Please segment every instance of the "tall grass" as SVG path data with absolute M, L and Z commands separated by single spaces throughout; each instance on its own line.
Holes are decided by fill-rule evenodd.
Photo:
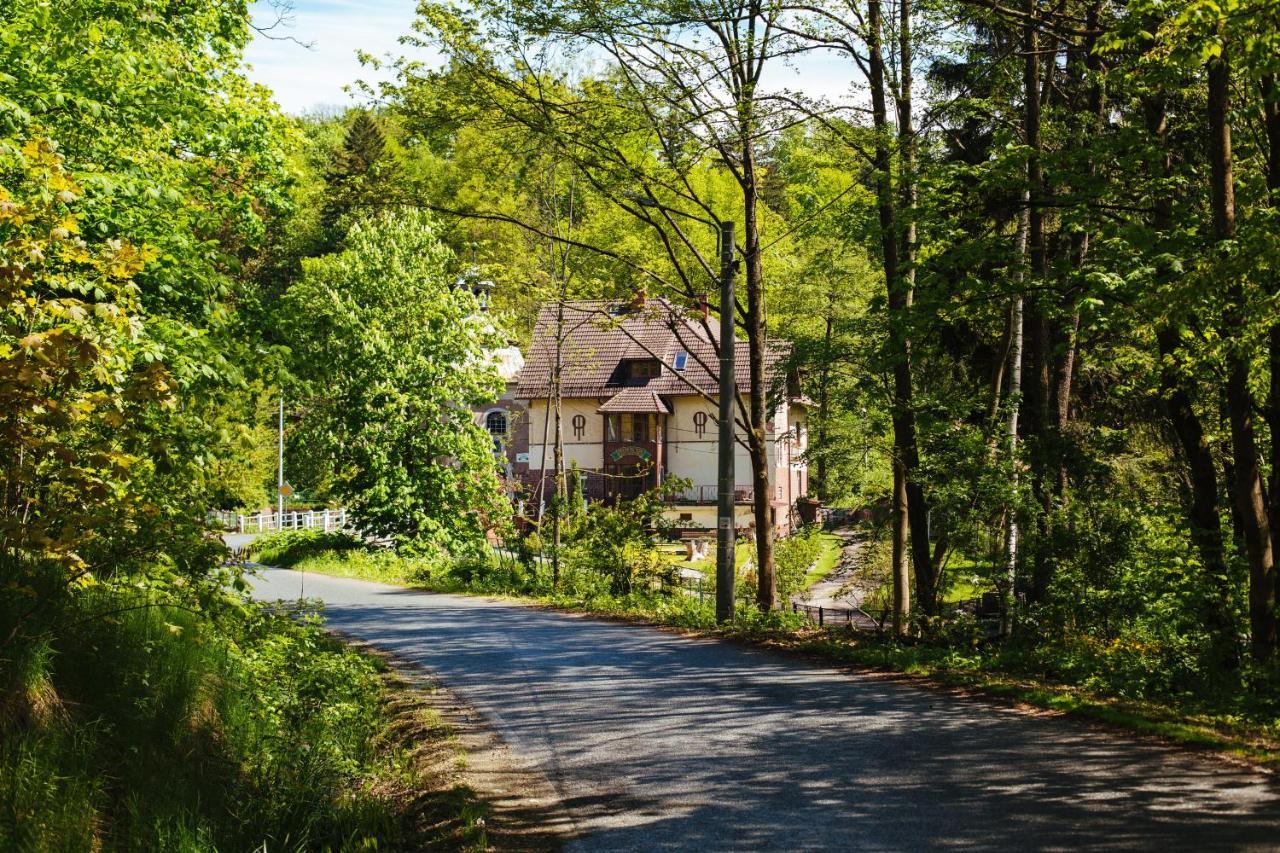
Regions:
M 393 847 L 400 830 L 395 804 L 377 792 L 379 775 L 395 773 L 400 758 L 382 740 L 388 724 L 375 663 L 328 638 L 311 620 L 298 620 L 251 605 L 210 615 L 154 605 L 143 592 L 100 589 L 75 596 L 0 653 L 0 850 L 343 850 Z

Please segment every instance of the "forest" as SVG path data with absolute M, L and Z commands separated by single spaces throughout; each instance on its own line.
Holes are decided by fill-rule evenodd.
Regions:
M 514 536 L 488 434 L 467 415 L 502 390 L 486 352 L 527 342 L 540 303 L 573 298 L 628 298 L 639 289 L 686 306 L 719 289 L 718 226 L 733 222 L 738 247 L 736 329 L 749 346 L 750 398 L 738 415 L 758 494 L 768 494 L 766 340 L 785 340 L 811 406 L 811 487 L 826 506 L 871 510 L 866 553 L 892 615 L 885 636 L 865 640 L 880 658 L 996 672 L 1253 724 L 1273 736 L 1280 714 L 1277 607 L 1280 507 L 1280 4 L 1273 0 L 816 0 L 482 0 L 420 3 L 400 56 L 367 57 L 371 82 L 352 81 L 357 106 L 324 114 L 287 116 L 244 69 L 244 47 L 257 33 L 245 1 L 58 0 L 0 7 L 0 825 L 0 845 L 34 849 L 275 847 L 339 849 L 388 830 L 395 808 L 368 786 L 347 797 L 333 792 L 389 771 L 396 758 L 373 748 L 386 716 L 372 699 L 376 667 L 301 622 L 259 607 L 206 521 L 206 510 L 269 507 L 275 500 L 275 417 L 282 398 L 292 485 L 316 504 L 344 504 L 400 557 L 480 588 L 557 593 L 495 561 L 485 532 Z M 775 542 L 762 504 L 740 614 L 752 629 L 795 631 L 783 610 L 800 551 Z M 547 521 L 568 524 L 565 555 L 589 568 L 608 558 L 629 576 L 649 557 L 584 518 L 564 519 L 557 500 Z M 983 633 L 952 605 L 961 590 L 996 600 L 999 631 Z M 643 508 L 610 521 L 628 542 L 644 540 Z M 160 767 L 172 775 L 167 795 L 138 799 Z M 306 756 L 269 746 L 305 735 L 318 747 Z

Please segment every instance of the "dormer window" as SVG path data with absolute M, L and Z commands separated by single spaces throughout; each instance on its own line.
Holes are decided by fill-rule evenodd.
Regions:
M 661 374 L 661 367 L 660 362 L 656 359 L 642 359 L 630 361 L 628 365 L 628 378 L 634 380 L 645 380 L 659 377 Z

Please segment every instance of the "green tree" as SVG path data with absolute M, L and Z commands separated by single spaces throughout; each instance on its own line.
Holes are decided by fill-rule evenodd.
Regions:
M 397 170 L 396 160 L 387 148 L 386 137 L 378 119 L 365 110 L 357 110 L 352 113 L 347 131 L 341 147 L 331 153 L 324 175 L 326 186 L 320 221 L 325 248 L 332 249 L 340 242 L 346 219 L 355 212 L 385 208 L 393 202 L 393 183 Z
M 242 4 L 184 6 L 161 14 L 148 2 L 82 2 L 10 5 L 0 12 L 0 228 L 0 327 L 0 398 L 4 399 L 4 505 L 0 519 L 0 547 L 8 570 L 35 582 L 31 606 L 6 612 L 5 627 L 19 633 L 27 613 L 44 619 L 70 591 L 89 580 L 152 584 L 192 602 L 194 589 L 217 597 L 222 579 L 201 522 L 218 464 L 238 452 L 220 412 L 232 412 L 258 362 L 235 306 L 248 289 L 248 275 L 269 222 L 289 212 L 284 127 L 263 89 L 250 85 L 237 71 L 250 26 Z
M 365 530 L 408 543 L 463 548 L 478 544 L 489 521 L 505 513 L 489 434 L 472 420 L 471 407 L 495 400 L 502 383 L 485 353 L 501 342 L 473 296 L 465 288 L 454 288 L 447 272 L 449 253 L 434 236 L 434 225 L 426 213 L 396 210 L 355 221 L 340 252 L 304 261 L 302 279 L 285 294 L 277 313 L 278 334 L 292 347 L 294 374 L 303 384 L 291 397 L 301 418 L 290 437 L 291 453 L 320 474 L 332 472 L 331 494 L 347 502 Z

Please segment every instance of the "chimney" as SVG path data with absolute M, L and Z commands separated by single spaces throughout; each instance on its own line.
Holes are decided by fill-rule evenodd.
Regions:
M 645 309 L 647 302 L 647 294 L 644 288 L 637 289 L 629 306 L 629 310 L 634 311 L 639 311 Z
M 696 307 L 700 312 L 703 320 L 709 320 L 709 311 L 708 294 L 704 292 L 698 294 L 696 298 Z

